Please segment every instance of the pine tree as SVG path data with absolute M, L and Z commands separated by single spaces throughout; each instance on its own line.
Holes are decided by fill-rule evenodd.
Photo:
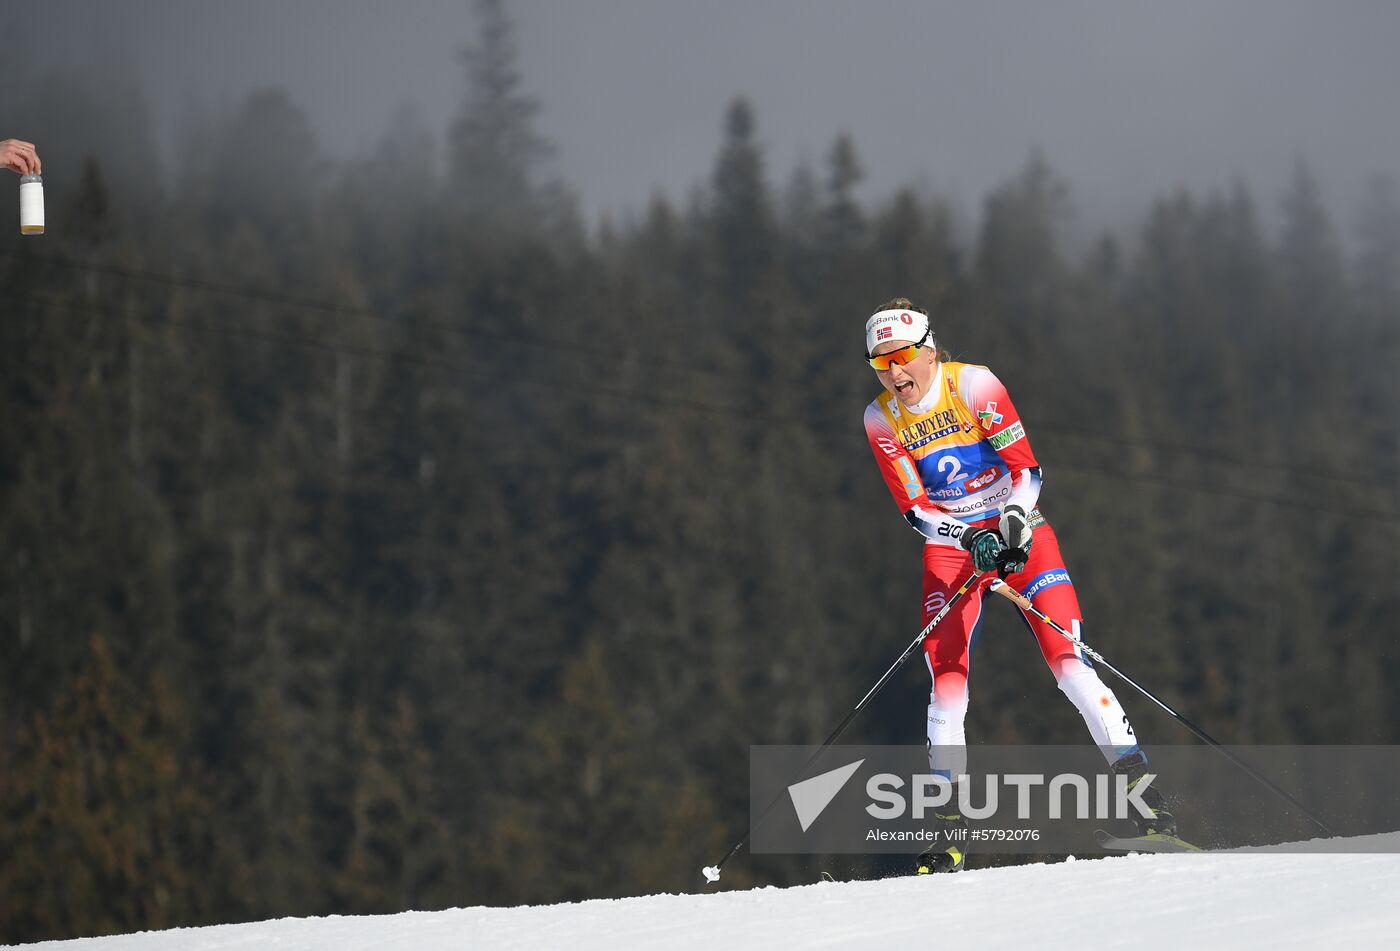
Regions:
M 711 178 L 713 201 L 711 214 L 713 250 L 724 299 L 732 306 L 745 304 L 758 289 L 774 260 L 775 229 L 761 150 L 756 140 L 753 108 L 745 98 L 732 101 L 725 115 L 723 140 Z
M 1068 189 L 1041 154 L 1035 152 L 1018 175 L 987 197 L 973 264 L 978 300 L 976 306 L 991 318 L 973 325 L 966 343 L 984 352 L 1009 333 L 1030 349 L 1055 346 L 1068 309 L 1064 307 L 1065 270 L 1059 245 L 1060 234 L 1071 212 Z M 982 327 L 995 328 L 995 333 L 983 337 Z M 1029 370 L 1046 370 L 1038 363 L 1032 363 Z
M 220 857 L 213 851 L 202 777 L 182 754 L 188 716 L 161 675 L 134 677 L 122 671 L 104 636 L 90 637 L 82 668 L 67 685 L 53 714 L 37 714 L 19 730 L 8 729 L 0 747 L 0 846 L 7 859 L 0 867 L 0 935 L 9 941 L 102 934 L 199 923 L 206 918 L 226 883 L 219 879 Z
M 1394 179 L 1387 175 L 1370 180 L 1362 207 L 1359 231 L 1360 248 L 1355 269 L 1355 284 L 1364 323 L 1370 330 L 1386 332 L 1393 337 L 1400 322 L 1400 196 Z
M 827 246 L 834 251 L 844 250 L 859 242 L 864 232 L 864 216 L 852 193 L 866 174 L 857 156 L 854 141 L 847 132 L 836 138 L 828 155 L 826 186 L 825 230 Z
M 460 58 L 466 73 L 466 92 L 448 134 L 448 180 L 451 200 L 471 229 L 488 234 L 492 228 L 525 226 L 537 210 L 536 175 L 542 164 L 552 156 L 553 147 L 534 127 L 540 104 L 522 90 L 514 25 L 506 11 L 503 0 L 475 0 L 478 34 L 474 44 L 462 50 Z

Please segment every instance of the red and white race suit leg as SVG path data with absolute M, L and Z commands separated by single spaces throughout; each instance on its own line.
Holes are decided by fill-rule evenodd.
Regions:
M 1022 612 L 1024 619 L 1039 643 L 1044 658 L 1062 691 L 1080 712 L 1094 741 L 1109 762 L 1137 748 L 1138 741 L 1129 719 L 1114 693 L 1100 678 L 1087 657 L 1061 634 L 1037 618 Z M 1058 540 L 1049 524 L 1042 524 L 1034 530 L 1034 541 L 1026 568 L 1005 579 L 1013 588 L 1030 598 L 1034 606 L 1074 635 L 1076 639 L 1082 638 L 1082 615 L 1076 593 L 1063 559 Z
M 927 728 L 931 770 L 942 775 L 957 776 L 966 769 L 965 717 L 968 708 L 970 656 L 982 618 L 985 592 L 993 577 L 989 573 L 925 639 L 923 646 L 932 681 Z M 1094 741 L 1109 762 L 1135 749 L 1138 744 L 1132 725 L 1113 691 L 1104 683 L 1078 648 L 1037 618 L 1023 614 L 1060 689 L 1079 710 Z M 1033 605 L 1079 638 L 1082 627 L 1080 607 L 1055 536 L 1048 523 L 1035 528 L 1031 554 L 1025 569 L 1006 578 L 1012 587 L 1031 598 Z M 923 622 L 927 624 L 972 570 L 969 554 L 946 546 L 926 545 L 924 551 L 924 585 Z

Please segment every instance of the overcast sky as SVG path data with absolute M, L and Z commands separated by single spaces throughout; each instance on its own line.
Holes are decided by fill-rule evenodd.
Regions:
M 837 132 L 851 131 L 869 176 L 861 196 L 878 201 L 900 183 L 919 182 L 974 208 L 986 189 L 1015 171 L 1036 146 L 1072 184 L 1076 204 L 1088 219 L 1122 218 L 1179 184 L 1202 190 L 1244 175 L 1270 205 L 1295 159 L 1304 156 L 1318 174 L 1334 205 L 1351 219 L 1363 180 L 1379 172 L 1400 175 L 1400 3 L 1389 0 L 984 0 L 953 3 L 907 0 L 507 0 L 518 31 L 526 89 L 542 102 L 541 130 L 560 147 L 554 171 L 578 190 L 588 211 L 638 209 L 657 187 L 679 198 L 712 167 L 725 103 L 741 92 L 753 100 L 774 183 L 780 185 L 800 156 L 819 162 Z M 453 54 L 472 36 L 471 0 L 120 0 L 48 0 L 35 4 L 6 3 L 6 22 L 23 24 L 36 64 L 72 62 L 99 41 L 128 50 L 141 72 L 162 138 L 184 102 L 227 103 L 260 85 L 283 85 L 307 111 L 328 154 L 344 158 L 365 150 L 382 135 L 396 106 L 410 102 L 439 134 L 451 117 L 463 78 Z

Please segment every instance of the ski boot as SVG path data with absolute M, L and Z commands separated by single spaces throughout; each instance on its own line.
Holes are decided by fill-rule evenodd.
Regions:
M 1140 836 L 1177 836 L 1176 819 L 1168 808 L 1165 799 L 1154 783 L 1146 787 L 1139 797 L 1153 815 L 1144 817 L 1135 809 L 1131 810 L 1131 817 L 1137 827 Z M 1127 790 L 1131 792 L 1142 780 L 1147 772 L 1147 759 L 1139 749 L 1114 761 L 1110 768 L 1113 773 L 1128 776 Z
M 966 819 L 955 809 L 947 813 L 935 812 L 933 828 L 935 835 L 932 845 L 918 857 L 915 873 L 920 875 L 959 871 L 964 868 L 966 855 L 967 827 Z

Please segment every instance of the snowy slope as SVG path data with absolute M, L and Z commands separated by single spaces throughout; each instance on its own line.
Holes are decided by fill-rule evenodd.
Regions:
M 687 948 L 730 949 L 888 947 L 902 949 L 1089 949 L 1101 947 L 1176 948 L 1396 947 L 1400 941 L 1400 854 L 1291 854 L 1254 851 L 1200 855 L 1142 855 L 964 872 L 956 875 L 690 895 L 664 895 L 538 907 L 476 908 L 376 917 L 296 919 L 40 944 L 31 947 L 111 951 L 215 951 L 268 948 L 291 951 L 361 951 L 365 949 L 546 949 Z M 1400 847 L 1400 833 L 1348 842 L 1348 847 Z

